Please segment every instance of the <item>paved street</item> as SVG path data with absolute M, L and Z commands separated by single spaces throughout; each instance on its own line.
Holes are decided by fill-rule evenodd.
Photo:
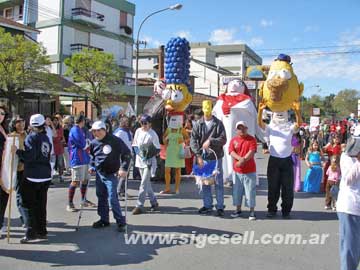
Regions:
M 17 210 L 13 208 L 12 233 L 11 243 L 7 244 L 5 239 L 0 240 L 0 269 L 92 269 L 191 269 L 249 269 L 285 269 L 289 270 L 296 269 L 339 269 L 338 242 L 338 222 L 335 212 L 324 210 L 324 195 L 316 195 L 297 193 L 291 220 L 284 220 L 280 217 L 270 220 L 265 218 L 267 198 L 266 166 L 268 157 L 258 153 L 257 162 L 260 184 L 257 194 L 257 221 L 249 221 L 247 208 L 243 213 L 243 218 L 233 219 L 229 216 L 233 210 L 230 187 L 225 188 L 226 217 L 222 219 L 214 216 L 199 216 L 196 211 L 202 204 L 198 191 L 193 181 L 187 180 L 182 183 L 180 195 L 159 195 L 160 212 L 136 216 L 132 216 L 130 212 L 135 204 L 139 181 L 130 181 L 130 194 L 128 218 L 129 226 L 128 234 L 142 235 L 150 233 L 205 234 L 229 235 L 240 234 L 244 236 L 250 232 L 254 231 L 254 239 L 259 239 L 264 233 L 273 235 L 286 233 L 301 234 L 305 240 L 312 234 L 329 234 L 324 245 L 264 244 L 207 244 L 204 248 L 199 248 L 200 241 L 185 244 L 180 241 L 164 244 L 157 242 L 152 245 L 146 244 L 126 245 L 123 234 L 116 232 L 114 225 L 101 230 L 92 229 L 91 224 L 98 219 L 95 209 L 89 208 L 84 211 L 80 231 L 75 231 L 78 214 L 65 211 L 67 196 L 67 184 L 57 184 L 50 188 L 48 196 L 48 219 L 49 241 L 36 244 L 20 245 L 19 241 L 23 234 L 24 229 L 20 227 Z M 92 201 L 96 201 L 95 190 L 92 185 L 89 195 Z M 157 193 L 163 188 L 162 184 L 155 183 L 154 187 Z M 80 194 L 78 188 L 75 197 L 78 206 Z

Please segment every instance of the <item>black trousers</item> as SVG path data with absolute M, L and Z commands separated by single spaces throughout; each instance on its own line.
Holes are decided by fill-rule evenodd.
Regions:
M 271 156 L 269 158 L 267 170 L 268 186 L 268 205 L 267 207 L 269 212 L 277 212 L 277 204 L 281 193 L 282 202 L 281 206 L 283 215 L 284 214 L 290 213 L 293 205 L 294 195 L 294 191 L 293 187 L 294 183 L 293 164 L 291 156 L 284 158 L 279 158 Z
M 5 213 L 7 207 L 9 196 L 8 192 L 7 194 L 0 186 L 0 230 L 2 226 L 3 226 Z
M 23 179 L 20 185 L 19 191 L 21 195 L 22 201 L 22 207 L 24 212 L 24 216 L 29 217 L 24 220 L 27 229 L 26 236 L 33 237 L 37 234 L 42 235 L 47 235 L 46 222 L 46 218 L 47 214 L 46 210 L 47 202 L 47 193 L 50 181 L 42 182 L 38 183 Z

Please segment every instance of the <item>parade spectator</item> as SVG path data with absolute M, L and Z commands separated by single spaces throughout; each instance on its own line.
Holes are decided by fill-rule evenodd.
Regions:
M 190 175 L 192 172 L 193 163 L 194 155 L 192 151 L 191 150 L 190 144 L 190 140 L 186 140 L 188 141 L 185 141 L 185 171 L 187 175 Z M 191 119 L 187 119 L 185 122 L 184 126 L 186 133 L 187 131 L 188 138 L 190 138 L 193 126 L 193 122 Z
M 22 205 L 25 213 L 24 218 L 26 229 L 25 235 L 20 241 L 20 243 L 26 243 L 35 239 L 47 239 L 47 221 L 46 217 L 47 199 L 47 193 L 51 179 L 52 180 L 50 159 L 52 146 L 46 132 L 46 126 L 44 116 L 40 114 L 31 115 L 30 121 L 30 125 L 32 128 L 32 132 L 26 137 L 24 150 L 16 149 L 16 146 L 13 146 L 12 151 L 14 151 L 24 163 L 24 179 L 21 184 L 19 189 L 23 203 Z
M 5 126 L 7 114 L 6 110 L 4 106 L 0 106 L 0 173 L 1 173 L 2 165 L 2 160 L 5 144 L 7 137 L 6 126 Z M 4 217 L 9 197 L 8 193 L 6 193 L 0 186 L 0 236 L 6 232 L 6 228 L 3 223 L 4 223 Z
M 326 162 L 324 168 L 324 172 L 328 172 L 327 171 L 330 165 L 330 157 L 335 156 L 339 159 L 342 151 L 341 146 L 341 141 L 340 136 L 333 133 L 331 138 L 331 142 L 328 143 L 323 149 L 323 154 L 324 152 L 327 156 Z M 324 174 L 323 179 L 323 184 L 321 188 L 321 189 L 324 193 L 327 182 L 328 175 Z
M 22 160 L 19 160 L 17 170 L 17 179 L 15 187 L 16 193 L 16 204 L 18 208 L 20 215 L 20 219 L 23 225 L 25 225 L 25 219 L 28 218 L 23 208 L 23 201 L 20 192 L 20 187 L 23 183 L 24 175 L 24 164 Z M 13 117 L 9 124 L 9 129 L 10 135 L 14 136 L 18 136 L 19 140 L 19 148 L 20 150 L 24 150 L 24 146 L 26 137 L 27 135 L 25 131 L 25 121 L 22 117 L 18 116 L 14 117 Z
M 202 110 L 200 109 L 196 109 L 194 112 L 194 120 L 192 122 L 192 126 L 194 126 L 201 118 L 202 120 L 202 118 L 204 114 Z
M 65 142 L 63 129 L 60 123 L 61 122 L 61 118 L 55 117 L 53 119 L 53 124 L 57 134 L 53 139 L 54 150 L 55 158 L 55 170 L 57 170 L 60 182 L 64 182 L 63 178 L 64 166 L 64 160 L 63 156 L 64 152 L 64 142 Z
M 130 129 L 132 134 L 135 134 L 136 130 L 141 127 L 140 120 L 141 115 L 138 116 L 138 119 L 134 114 L 131 118 Z M 141 179 L 141 177 L 140 172 L 138 167 L 136 167 L 136 155 L 134 151 L 133 152 L 133 156 L 132 175 L 133 179 Z
M 338 163 L 338 159 L 336 156 L 332 156 L 334 157 L 331 157 L 331 163 L 327 171 L 326 170 L 326 174 L 328 178 L 325 190 L 326 191 L 325 208 L 326 210 L 330 210 L 332 208 L 335 212 L 336 210 L 336 198 L 332 196 L 331 189 L 334 186 L 339 186 L 340 179 L 341 177 L 341 173 L 340 168 Z
M 102 228 L 110 225 L 109 218 L 109 201 L 110 201 L 112 213 L 117 224 L 117 229 L 121 232 L 125 231 L 126 226 L 126 222 L 125 218 L 122 214 L 117 194 L 118 180 L 116 173 L 122 178 L 126 177 L 131 157 L 131 151 L 123 141 L 114 135 L 107 132 L 105 123 L 101 121 L 93 122 L 92 129 L 95 139 L 91 142 L 90 146 L 91 166 L 89 170 L 90 174 L 96 172 L 96 194 L 98 198 L 98 214 L 101 218 L 97 222 L 93 223 L 93 228 Z
M 226 135 L 224 126 L 222 122 L 214 116 L 212 114 L 212 106 L 210 101 L 205 100 L 202 104 L 203 117 L 197 121 L 192 130 L 190 144 L 192 150 L 196 156 L 196 160 L 199 167 L 203 166 L 205 160 L 217 160 L 217 171 L 215 185 L 215 190 L 217 205 L 216 204 L 217 216 L 222 217 L 224 216 L 224 189 L 223 178 L 222 159 L 224 155 L 223 147 L 226 143 Z M 199 214 L 208 214 L 212 212 L 213 208 L 213 200 L 211 186 L 205 184 L 202 188 L 203 206 L 199 210 Z M 213 152 L 208 150 L 210 148 L 218 155 L 216 157 Z
M 157 199 L 153 190 L 151 184 L 150 180 L 152 175 L 155 175 L 157 164 L 156 156 L 160 153 L 160 146 L 159 139 L 155 131 L 151 127 L 151 116 L 144 114 L 146 115 L 142 115 L 140 119 L 141 127 L 136 130 L 134 137 L 133 146 L 135 150 L 136 156 L 136 161 L 135 165 L 139 168 L 141 176 L 141 181 L 139 189 L 139 193 L 138 197 L 137 204 L 132 213 L 135 215 L 141 214 L 145 212 L 144 208 L 144 204 L 146 199 L 146 194 L 149 197 L 151 206 L 150 211 L 156 211 L 159 206 Z
M 297 192 L 301 191 L 301 160 L 300 156 L 301 150 L 301 137 L 299 133 L 298 131 L 298 133 L 294 134 L 292 138 L 291 144 L 293 148 L 292 149 L 292 156 L 294 175 L 294 191 Z
M 57 132 L 52 121 L 52 120 L 51 116 L 45 116 L 45 127 L 46 133 L 49 139 L 51 146 L 51 156 L 50 160 L 51 166 L 52 176 L 54 175 L 54 171 L 56 160 L 56 156 L 55 156 L 53 140 L 57 136 Z M 50 185 L 52 184 L 51 182 Z
M 320 149 L 319 144 L 315 139 L 311 144 L 309 148 L 309 150 L 305 159 L 305 162 L 308 167 L 304 180 L 304 184 L 303 191 L 306 192 L 315 193 L 319 193 L 320 191 L 320 187 L 322 179 L 322 175 L 323 173 L 321 164 L 322 154 Z
M 340 254 L 341 270 L 354 270 L 358 268 L 360 260 L 360 200 L 360 153 L 358 149 L 360 148 L 360 141 L 354 137 L 355 146 L 354 144 L 353 151 L 347 151 L 341 155 L 340 166 L 342 177 L 340 184 L 340 188 L 336 205 L 339 219 L 340 247 Z M 358 126 L 354 133 L 355 136 L 360 136 L 360 131 Z
M 133 152 L 132 145 L 133 138 L 132 134 L 130 130 L 130 121 L 128 117 L 124 116 L 120 119 L 119 127 L 114 131 L 114 135 L 122 140 L 128 148 L 131 153 Z M 125 179 L 127 182 L 127 175 L 125 178 L 121 177 L 119 179 L 119 184 L 117 188 L 118 196 L 119 194 L 121 200 L 125 194 L 124 183 Z
M 90 177 L 88 172 L 90 159 L 89 155 L 86 149 L 89 147 L 89 141 L 87 141 L 83 129 L 85 125 L 85 117 L 82 115 L 80 115 L 75 118 L 75 125 L 71 129 L 69 135 L 69 140 L 68 144 L 70 156 L 70 163 L 72 174 L 72 180 L 69 186 L 67 211 L 71 212 L 75 212 L 77 210 L 74 205 L 73 200 L 75 193 L 76 187 L 80 184 L 81 199 L 83 206 L 95 206 L 93 203 L 86 199 L 86 193 Z
M 234 218 L 241 216 L 242 211 L 241 207 L 243 195 L 245 195 L 245 205 L 250 208 L 249 220 L 256 220 L 255 210 L 256 198 L 256 165 L 254 157 L 257 149 L 257 142 L 255 138 L 247 133 L 248 128 L 246 122 L 242 121 L 236 122 L 237 135 L 231 139 L 229 146 L 229 152 L 233 159 L 233 169 L 235 173 L 233 176 L 233 204 L 236 208 L 235 212 L 230 215 Z
M 65 175 L 71 175 L 70 166 L 69 154 L 68 143 L 69 136 L 70 130 L 72 127 L 72 118 L 69 116 L 68 116 L 63 119 L 63 124 L 64 142 L 64 156 L 63 154 L 64 160 L 64 169 L 66 170 Z

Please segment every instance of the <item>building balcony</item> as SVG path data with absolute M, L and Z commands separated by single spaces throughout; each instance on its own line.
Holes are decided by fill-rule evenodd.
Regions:
M 120 31 L 122 35 L 128 36 L 132 36 L 133 30 L 131 27 L 124 25 L 120 25 Z
M 80 52 L 84 49 L 93 49 L 99 51 L 104 51 L 104 49 L 96 47 L 91 46 L 89 45 L 78 43 L 74 44 L 72 44 L 70 45 L 71 49 L 72 54 L 73 53 Z
M 96 28 L 104 28 L 105 26 L 105 20 L 104 22 L 105 16 L 102 14 L 98 13 L 82 8 L 73 8 L 72 11 L 72 20 L 77 22 L 83 24 Z

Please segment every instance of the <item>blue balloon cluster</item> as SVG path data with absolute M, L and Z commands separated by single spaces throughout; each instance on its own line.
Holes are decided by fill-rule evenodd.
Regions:
M 177 37 L 175 38 L 171 38 L 167 44 L 165 48 L 165 76 L 167 84 L 184 84 L 189 85 L 190 63 L 190 49 L 189 42 L 184 38 Z

